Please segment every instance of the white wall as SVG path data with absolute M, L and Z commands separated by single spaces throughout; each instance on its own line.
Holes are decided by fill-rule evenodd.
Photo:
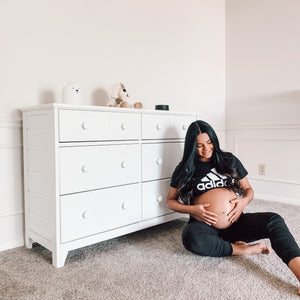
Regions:
M 0 95 L 1 106 L 0 115 L 0 185 L 0 250 L 23 244 L 22 152 L 20 107 L 60 101 L 63 82 L 77 81 L 83 89 L 83 104 L 105 105 L 108 90 L 113 83 L 124 82 L 133 101 L 142 101 L 145 108 L 154 108 L 155 104 L 165 103 L 170 105 L 170 110 L 198 112 L 201 117 L 216 126 L 219 132 L 224 131 L 225 111 L 225 0 L 154 0 L 150 1 L 132 0 L 47 0 L 5 0 L 0 2 L 0 80 L 1 84 Z
M 0 98 L 5 104 L 0 113 L 0 118 L 19 117 L 18 107 L 55 101 L 60 101 L 62 85 L 67 81 L 76 81 L 81 85 L 84 93 L 84 104 L 105 104 L 107 89 L 116 82 L 124 82 L 132 99 L 142 101 L 147 109 L 159 103 L 169 103 L 172 110 L 194 111 L 203 110 L 204 115 L 212 116 L 212 111 L 221 124 L 224 118 L 224 52 L 225 30 L 224 1 L 216 0 L 189 1 L 179 0 L 150 1 L 128 0 L 95 0 L 59 1 L 31 0 L 29 1 L 1 1 L 0 19 L 1 53 L 1 63 L 0 78 L 2 85 L 0 92 Z M 216 113 L 211 107 L 217 106 Z
M 249 171 L 249 177 L 258 198 L 289 203 L 300 204 L 300 161 L 298 157 L 300 150 L 300 62 L 299 56 L 300 50 L 300 0 L 226 0 L 226 7 L 226 148 L 238 155 Z M 258 174 L 258 163 L 265 163 L 267 172 L 264 176 Z
M 249 123 L 253 124 L 262 123 L 290 124 L 299 123 L 300 101 L 300 61 L 299 57 L 300 49 L 300 1 L 296 0 L 226 0 L 226 7 L 226 119 L 228 124 Z

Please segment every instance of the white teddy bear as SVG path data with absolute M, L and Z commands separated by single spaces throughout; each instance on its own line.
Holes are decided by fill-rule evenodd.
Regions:
M 82 104 L 82 98 L 81 89 L 78 84 L 77 84 L 73 82 L 69 82 L 63 85 L 62 97 L 63 103 L 70 104 Z
M 137 102 L 132 104 L 130 103 L 130 99 L 124 84 L 122 83 L 117 83 L 112 86 L 107 104 L 107 106 L 114 107 L 131 108 L 131 107 L 139 109 L 143 108 L 143 106 L 141 102 Z

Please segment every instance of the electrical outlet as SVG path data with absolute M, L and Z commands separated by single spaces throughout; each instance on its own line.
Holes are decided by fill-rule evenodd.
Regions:
M 258 174 L 261 175 L 265 175 L 266 167 L 267 166 L 263 163 L 259 163 L 258 166 Z

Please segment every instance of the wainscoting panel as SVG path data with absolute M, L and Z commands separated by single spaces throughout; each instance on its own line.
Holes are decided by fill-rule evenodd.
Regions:
M 0 251 L 3 250 L 24 245 L 24 223 L 23 194 L 23 183 L 22 136 L 22 132 L 21 121 L 17 120 L 0 120 L 0 184 L 1 182 L 0 201 Z
M 256 125 L 249 126 L 244 125 L 234 126 L 228 126 L 226 133 L 226 146 L 227 150 L 233 152 L 242 162 L 249 173 L 248 178 L 254 189 L 255 193 L 255 198 L 293 204 L 300 205 L 300 161 L 299 157 L 300 149 L 300 124 L 266 125 Z M 265 171 L 262 175 L 259 169 L 263 164 Z

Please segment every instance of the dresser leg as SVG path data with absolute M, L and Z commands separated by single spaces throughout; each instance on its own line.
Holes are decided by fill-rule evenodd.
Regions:
M 33 240 L 31 238 L 27 238 L 26 236 L 25 240 L 25 244 L 26 248 L 32 249 L 30 248 L 32 248 Z
M 66 258 L 67 258 L 68 252 L 67 250 L 58 249 L 57 251 L 53 251 L 52 254 L 52 263 L 54 267 L 59 268 L 64 266 Z

